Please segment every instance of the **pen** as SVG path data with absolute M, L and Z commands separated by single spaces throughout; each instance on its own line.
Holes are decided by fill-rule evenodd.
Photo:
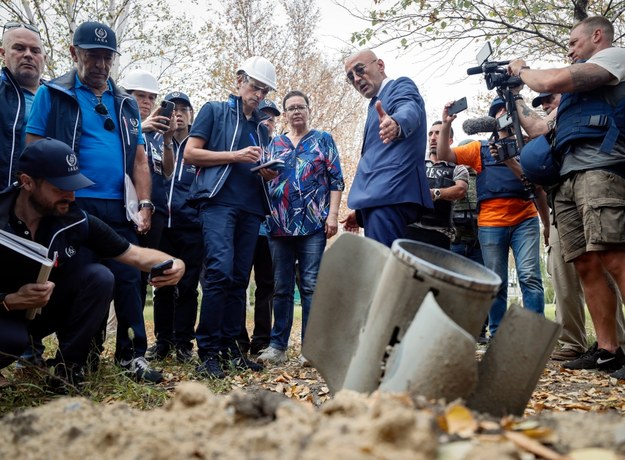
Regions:
M 248 133 L 253 146 L 258 146 L 253 134 L 250 132 Z M 263 148 L 262 153 L 261 161 L 260 159 L 258 162 L 259 164 L 263 161 L 265 160 L 265 152 Z

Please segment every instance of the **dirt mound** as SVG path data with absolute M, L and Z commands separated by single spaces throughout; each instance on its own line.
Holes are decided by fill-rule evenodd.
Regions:
M 99 405 L 84 398 L 62 398 L 42 406 L 9 414 L 0 421 L 0 458 L 28 459 L 33 458 L 61 459 L 74 458 L 105 459 L 182 459 L 186 458 L 253 459 L 403 459 L 518 458 L 521 451 L 532 451 L 524 442 L 531 441 L 527 425 L 515 432 L 516 439 L 499 423 L 475 416 L 458 404 L 445 407 L 414 402 L 408 396 L 378 393 L 368 396 L 344 390 L 318 408 L 272 392 L 247 393 L 235 391 L 226 396 L 213 395 L 202 383 L 184 382 L 177 386 L 175 395 L 164 407 L 145 412 L 131 408 L 125 404 Z M 546 414 L 530 427 L 535 433 L 539 425 L 543 436 L 550 436 L 553 448 L 561 452 L 598 446 L 602 454 L 616 456 L 618 445 L 625 442 L 625 420 L 616 414 L 567 414 Z
M 328 452 L 335 458 L 434 458 L 437 444 L 427 417 L 414 410 L 408 399 L 389 396 L 374 401 L 358 394 L 343 392 L 318 411 L 309 405 L 292 401 L 275 393 L 265 392 L 252 395 L 237 391 L 227 396 L 215 396 L 199 383 L 187 382 L 179 385 L 174 398 L 163 408 L 142 412 L 119 403 L 108 406 L 97 405 L 84 398 L 62 398 L 40 407 L 9 415 L 0 422 L 0 458 L 145 458 L 156 459 L 191 458 L 211 458 L 230 459 L 253 458 L 316 459 Z M 416 451 L 422 452 L 422 457 L 415 456 Z

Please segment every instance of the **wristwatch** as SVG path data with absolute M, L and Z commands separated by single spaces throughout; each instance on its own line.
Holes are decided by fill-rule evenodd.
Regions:
M 440 189 L 433 189 L 433 201 L 437 201 L 441 197 L 441 193 Z
M 146 208 L 150 209 L 153 214 L 155 210 L 155 207 L 151 200 L 146 200 L 148 199 L 144 200 L 141 200 L 138 207 L 139 211 L 140 211 L 145 208 Z

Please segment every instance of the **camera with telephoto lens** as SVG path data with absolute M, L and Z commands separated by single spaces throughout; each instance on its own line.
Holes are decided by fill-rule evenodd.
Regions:
M 484 74 L 487 87 L 490 90 L 497 88 L 513 88 L 524 84 L 520 78 L 509 75 L 507 71 L 507 66 L 510 61 L 488 61 L 493 51 L 490 42 L 486 42 L 482 49 L 477 53 L 476 59 L 478 66 L 467 69 L 467 75 Z

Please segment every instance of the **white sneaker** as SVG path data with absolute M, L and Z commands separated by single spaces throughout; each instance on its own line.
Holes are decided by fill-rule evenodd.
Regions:
M 283 363 L 287 361 L 286 351 L 281 350 L 271 347 L 266 348 L 258 357 L 257 361 L 274 364 L 278 364 Z

